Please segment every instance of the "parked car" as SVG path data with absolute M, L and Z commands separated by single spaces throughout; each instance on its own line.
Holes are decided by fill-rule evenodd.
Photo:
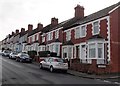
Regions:
M 3 53 L 0 49 L 0 55 L 4 54 Z
M 15 52 L 11 52 L 9 56 L 10 59 L 16 59 L 17 53 Z
M 4 50 L 2 54 L 2 56 L 8 56 L 9 58 L 9 54 L 12 52 L 8 50 Z
M 39 63 L 40 70 L 42 68 L 46 68 L 50 70 L 50 72 L 53 72 L 55 70 L 59 70 L 57 69 L 62 70 L 65 72 L 67 72 L 68 68 L 68 64 L 66 60 L 61 58 L 55 57 L 49 57 L 47 58 L 46 58 L 42 61 Z
M 18 53 L 20 54 L 16 55 L 16 61 L 23 62 L 32 62 L 32 58 L 30 58 L 30 56 L 26 53 Z

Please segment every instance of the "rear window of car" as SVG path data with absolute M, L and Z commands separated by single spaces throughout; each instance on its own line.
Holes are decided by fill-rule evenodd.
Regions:
M 55 59 L 56 62 L 68 63 L 67 62 L 65 59 Z
M 25 56 L 30 56 L 26 54 L 23 54 L 20 56 L 24 57 Z

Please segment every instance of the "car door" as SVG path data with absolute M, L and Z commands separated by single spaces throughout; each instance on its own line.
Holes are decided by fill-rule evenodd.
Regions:
M 53 58 L 49 58 L 46 66 L 47 66 L 48 69 L 52 64 Z
M 43 60 L 42 65 L 43 67 L 47 68 L 48 60 L 48 58 L 47 58 Z

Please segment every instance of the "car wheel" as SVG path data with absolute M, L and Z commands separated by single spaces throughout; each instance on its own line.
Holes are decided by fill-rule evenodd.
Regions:
M 16 61 L 18 61 L 17 58 Z
M 21 60 L 20 58 L 20 62 L 23 62 L 22 58 Z
M 43 68 L 41 63 L 39 66 L 40 70 L 41 69 Z
M 53 72 L 54 71 L 53 66 L 50 66 L 50 72 Z
M 64 73 L 67 73 L 67 70 L 63 70 Z

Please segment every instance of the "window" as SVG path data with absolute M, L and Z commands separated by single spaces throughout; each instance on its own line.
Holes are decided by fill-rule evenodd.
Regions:
M 38 33 L 36 36 L 36 40 L 38 40 L 38 35 L 39 37 Z
M 52 40 L 53 36 L 53 32 L 50 32 L 49 35 L 50 35 L 50 39 L 48 40 Z
M 42 42 L 45 42 L 45 38 L 46 37 L 42 36 Z
M 35 40 L 35 36 L 33 34 L 32 38 L 32 42 L 36 41 Z
M 89 58 L 95 58 L 96 56 L 96 51 L 95 44 L 89 44 Z
M 68 58 L 70 59 L 72 56 L 72 47 L 68 47 Z
M 71 46 L 65 46 L 67 47 L 63 47 L 63 58 L 73 59 L 71 58 L 73 58 L 73 47 Z
M 58 39 L 59 37 L 59 30 L 56 30 L 55 33 L 55 39 Z
M 63 50 L 63 58 L 67 58 L 67 47 L 64 47 Z
M 82 26 L 80 30 L 81 30 L 80 33 L 80 37 L 85 37 L 86 35 L 86 27 L 84 26 Z
M 71 31 L 69 29 L 66 33 L 66 41 L 69 41 L 71 38 Z
M 103 58 L 103 50 L 102 46 L 103 44 L 102 43 L 98 43 L 98 58 Z
M 99 34 L 99 22 L 97 21 L 98 22 L 94 22 L 93 25 L 93 35 Z
M 55 47 L 55 52 L 56 52 L 58 56 L 59 53 L 59 45 L 57 43 Z
M 50 36 L 48 32 L 47 37 L 47 41 L 50 40 Z
M 80 37 L 80 27 L 77 27 L 75 30 L 75 37 L 76 39 Z

